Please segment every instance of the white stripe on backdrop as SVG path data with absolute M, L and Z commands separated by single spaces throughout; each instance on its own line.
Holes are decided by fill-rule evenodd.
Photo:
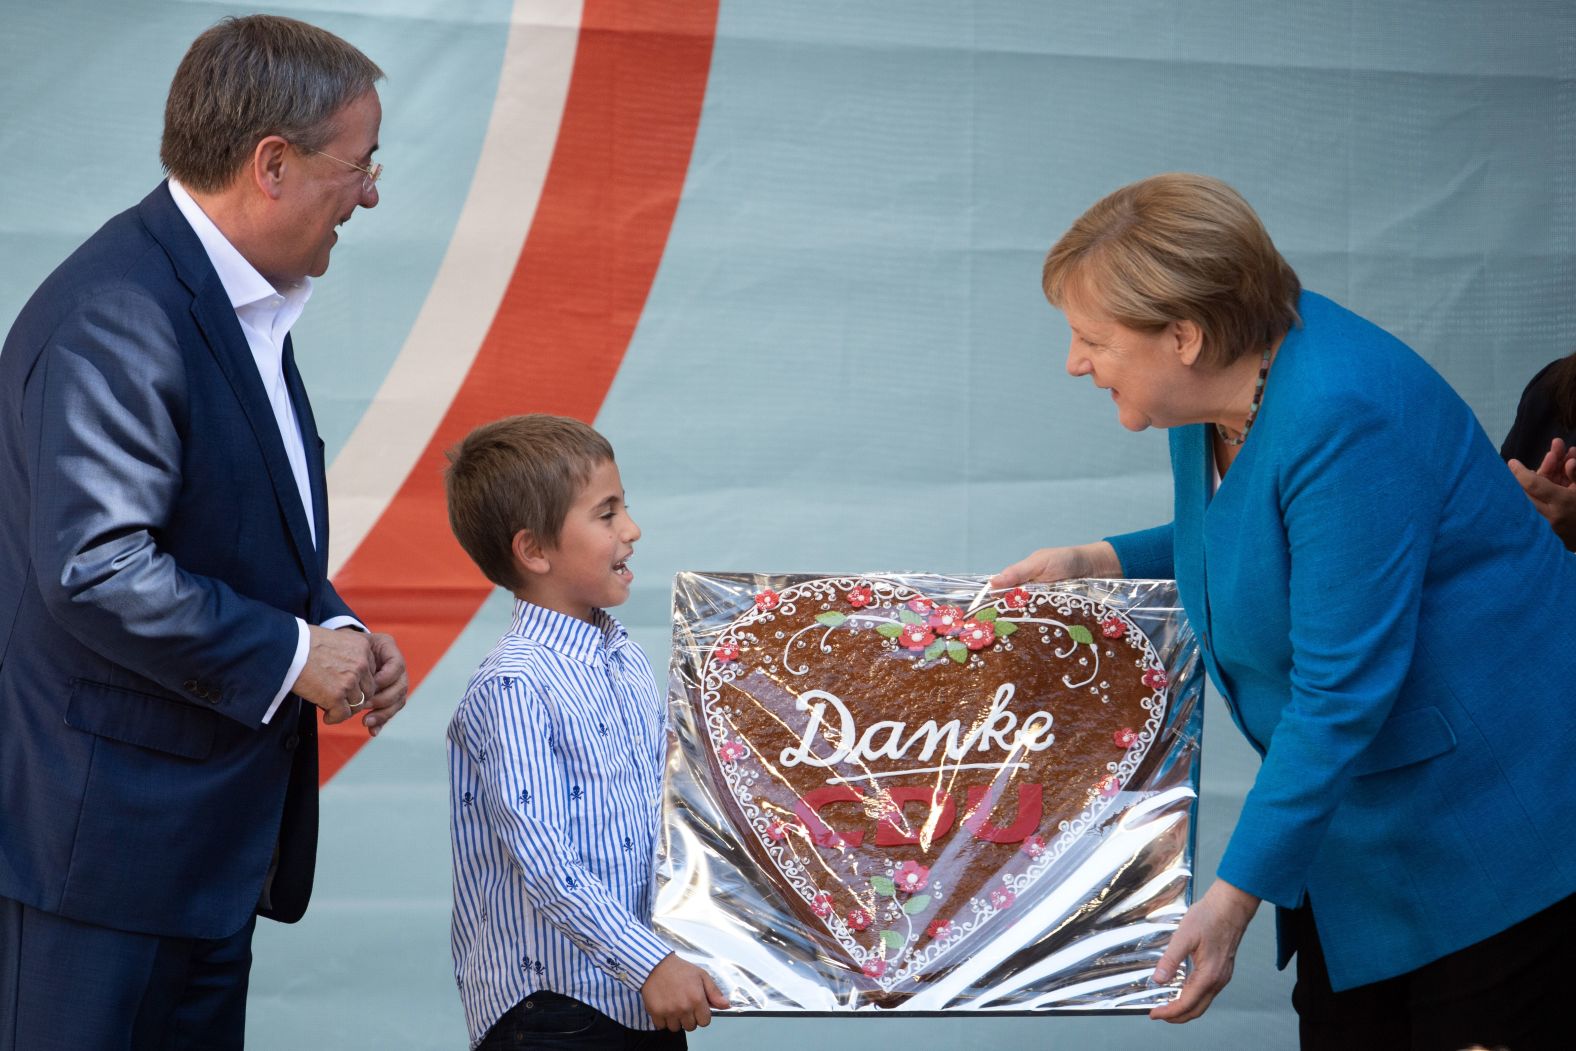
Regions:
M 422 452 L 459 387 L 487 333 L 530 228 L 552 156 L 574 60 L 581 10 L 579 0 L 515 0 L 496 96 L 467 197 L 435 280 L 398 356 L 328 472 L 333 525 L 329 571 L 335 574 L 376 522 Z

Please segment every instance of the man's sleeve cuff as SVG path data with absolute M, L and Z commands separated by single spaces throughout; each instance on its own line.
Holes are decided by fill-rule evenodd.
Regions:
M 269 724 L 306 664 L 308 656 L 310 635 L 308 627 L 304 620 L 296 618 L 298 630 L 298 642 L 292 662 L 276 695 L 263 717 L 262 724 Z

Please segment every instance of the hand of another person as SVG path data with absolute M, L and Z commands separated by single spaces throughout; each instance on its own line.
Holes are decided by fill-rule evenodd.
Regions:
M 1217 878 L 1202 898 L 1188 909 L 1155 970 L 1152 980 L 1162 984 L 1172 981 L 1184 959 L 1192 958 L 1193 967 L 1183 984 L 1180 996 L 1170 1003 L 1153 1009 L 1149 1018 L 1175 1023 L 1184 1023 L 1202 1015 L 1215 997 L 1231 979 L 1235 956 L 1241 937 L 1260 904 L 1260 899 Z
M 377 736 L 383 726 L 403 709 L 409 689 L 405 660 L 391 634 L 373 633 L 369 636 L 375 667 L 373 678 L 377 693 L 368 694 L 368 708 L 362 722 L 371 737 Z
M 331 725 L 350 719 L 361 706 L 363 697 L 370 699 L 377 691 L 374 676 L 375 661 L 371 636 L 353 629 L 334 630 L 308 624 L 309 646 L 307 661 L 292 687 L 292 691 L 323 710 L 325 723 Z
M 1548 522 L 1567 549 L 1576 551 L 1576 449 L 1570 448 L 1560 438 L 1555 438 L 1537 470 L 1533 471 L 1514 458 L 1508 462 L 1509 467 L 1535 507 Z
M 1120 577 L 1122 573 L 1121 564 L 1111 543 L 1103 541 L 1069 547 L 1043 548 L 1004 569 L 991 578 L 990 585 L 993 589 L 1009 588 L 1025 583 L 1048 583 L 1066 579 L 1085 577 Z
M 706 971 L 684 960 L 675 953 L 667 956 L 652 970 L 641 990 L 644 1005 L 658 1028 L 676 1032 L 680 1030 L 690 1031 L 710 1024 L 712 1009 L 726 1009 L 731 1006 Z
M 1550 449 L 1546 453 L 1536 473 L 1555 483 L 1567 487 L 1576 485 L 1576 446 L 1570 446 L 1562 438 L 1556 437 L 1551 440 Z

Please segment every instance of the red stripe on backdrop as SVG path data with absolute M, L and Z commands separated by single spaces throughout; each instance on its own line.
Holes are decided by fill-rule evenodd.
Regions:
M 539 410 L 594 421 L 642 313 L 684 184 L 706 86 L 716 21 L 717 0 L 673 0 L 659 5 L 632 0 L 586 0 L 563 119 L 532 227 L 492 325 L 459 392 L 418 461 L 381 517 L 335 578 L 336 589 L 367 624 L 394 635 L 406 656 L 413 692 L 469 622 L 492 590 L 449 534 L 442 487 L 444 453 L 477 424 L 506 415 Z M 368 738 L 357 721 L 321 729 L 320 782 L 327 783 Z

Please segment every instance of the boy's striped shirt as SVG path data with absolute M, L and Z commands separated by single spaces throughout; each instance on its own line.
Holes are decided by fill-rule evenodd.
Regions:
M 546 989 L 584 1001 L 631 1029 L 653 1028 L 639 991 L 652 968 L 672 950 L 651 931 L 655 852 L 666 744 L 666 710 L 645 657 L 614 618 L 596 609 L 592 624 L 518 600 L 511 626 L 473 677 L 448 729 L 454 895 L 451 947 L 473 1047 L 500 1016 L 533 991 Z

